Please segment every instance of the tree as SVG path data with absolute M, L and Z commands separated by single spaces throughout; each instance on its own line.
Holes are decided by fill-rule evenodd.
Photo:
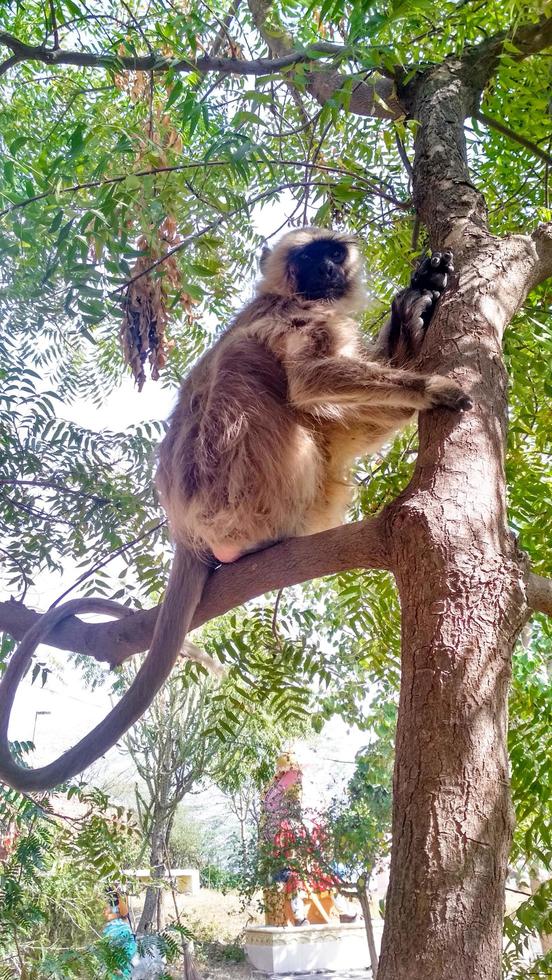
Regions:
M 146 714 L 125 737 L 125 745 L 143 785 L 135 784 L 135 793 L 140 829 L 149 846 L 149 863 L 153 881 L 147 886 L 142 913 L 136 930 L 141 934 L 156 928 L 160 932 L 165 925 L 163 878 L 166 877 L 170 838 L 178 806 L 184 798 L 207 775 L 217 744 L 207 733 L 206 705 L 209 695 L 206 682 L 192 684 L 181 674 L 175 673 L 157 696 Z
M 240 732 L 229 739 L 220 728 L 230 711 L 235 687 L 231 676 L 216 684 L 211 680 L 194 678 L 188 668 L 179 672 L 175 672 L 156 697 L 150 709 L 125 737 L 125 745 L 142 783 L 135 786 L 138 822 L 149 848 L 149 860 L 153 881 L 146 889 L 144 904 L 137 932 L 144 933 L 155 927 L 159 932 L 165 925 L 165 892 L 163 888 L 171 849 L 171 837 L 178 808 L 186 796 L 203 783 L 215 784 L 237 805 L 234 813 L 240 829 L 240 859 L 246 849 L 248 824 L 254 804 L 253 795 L 273 771 L 275 760 L 285 737 L 306 732 L 307 724 L 298 725 L 284 734 L 267 711 L 243 719 Z M 245 813 L 239 809 L 247 802 Z
M 87 551 L 95 569 L 115 527 L 116 546 L 137 549 L 116 509 L 116 464 L 105 460 L 107 505 L 91 500 L 90 468 L 65 449 L 71 438 L 82 457 L 89 451 L 85 436 L 55 419 L 52 403 L 31 371 L 45 371 L 66 395 L 83 383 L 88 361 L 99 389 L 113 379 L 117 363 L 115 321 L 125 329 L 139 282 L 156 317 L 149 353 L 154 375 L 163 369 L 165 334 L 173 303 L 182 305 L 166 377 L 175 376 L 208 340 L 193 307 L 207 293 L 212 313 L 224 317 L 252 254 L 251 208 L 287 193 L 288 217 L 346 224 L 363 232 L 381 308 L 419 244 L 453 248 L 458 276 L 433 321 L 423 356 L 423 369 L 451 373 L 474 392 L 475 408 L 461 419 L 436 411 L 420 417 L 418 454 L 411 474 L 406 441 L 388 457 L 400 465 L 381 491 L 376 479 L 361 488 L 358 522 L 315 537 L 285 543 L 212 575 L 196 613 L 195 626 L 265 591 L 352 569 L 382 568 L 395 575 L 402 607 L 402 674 L 396 748 L 391 876 L 379 979 L 499 978 L 506 868 L 512 828 L 506 752 L 506 700 L 512 653 L 522 625 L 535 610 L 552 613 L 552 585 L 535 572 L 547 573 L 550 514 L 544 502 L 547 380 L 543 345 L 551 343 L 546 317 L 552 260 L 549 196 L 550 150 L 546 98 L 552 19 L 528 3 L 371 4 L 362 0 L 311 7 L 257 0 L 207 15 L 199 4 L 84 10 L 78 3 L 56 0 L 45 15 L 43 4 L 5 5 L 0 14 L 6 58 L 0 69 L 10 98 L 2 113 L 5 281 L 5 308 L 10 334 L 4 342 L 9 408 L 28 420 L 26 397 L 40 409 L 20 437 L 6 420 L 7 497 L 1 515 L 11 532 L 3 545 L 11 586 L 23 586 L 44 563 Z M 148 646 L 157 612 L 153 609 L 126 616 L 123 624 L 83 624 L 71 618 L 53 629 L 49 643 L 117 663 Z M 0 624 L 17 640 L 39 617 L 19 602 L 0 606 Z M 360 610 L 384 618 L 375 590 L 363 572 L 355 581 Z M 503 334 L 515 316 L 515 325 L 504 343 L 513 384 L 508 465 L 510 514 L 506 516 L 507 379 Z M 145 593 L 163 563 L 146 557 L 139 584 Z M 127 358 L 143 383 L 142 354 L 125 333 Z M 141 515 L 155 513 L 150 496 L 138 494 Z M 367 478 L 383 468 L 376 459 L 360 473 Z M 18 396 L 8 386 L 16 376 L 22 383 Z M 518 532 L 530 565 L 511 532 Z M 37 543 L 36 522 L 47 535 Z
M 337 887 L 343 894 L 355 896 L 360 903 L 364 919 L 373 977 L 378 976 L 378 964 L 369 899 L 370 882 L 374 872 L 388 854 L 390 838 L 391 800 L 391 757 L 388 744 L 371 745 L 358 757 L 356 769 L 349 783 L 345 798 L 334 802 L 326 814 L 325 822 L 328 829 L 328 838 Z

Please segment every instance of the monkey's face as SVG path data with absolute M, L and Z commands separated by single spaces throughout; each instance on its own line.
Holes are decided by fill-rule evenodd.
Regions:
M 257 292 L 289 297 L 299 297 L 308 301 L 326 301 L 337 305 L 347 312 L 360 309 L 363 304 L 362 266 L 360 253 L 356 241 L 347 234 L 314 227 L 305 227 L 288 232 L 276 245 L 273 251 L 267 248 L 262 253 L 260 266 L 263 277 L 257 287 Z
M 297 293 L 303 298 L 309 300 L 327 299 L 333 301 L 343 298 L 348 291 L 349 279 L 347 270 L 348 248 L 344 243 L 334 239 L 321 238 L 303 246 L 290 250 L 288 261 L 289 272 L 294 281 Z

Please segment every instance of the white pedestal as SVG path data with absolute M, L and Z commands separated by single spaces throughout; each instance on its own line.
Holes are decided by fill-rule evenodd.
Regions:
M 312 925 L 297 927 L 254 926 L 246 929 L 244 938 L 247 957 L 254 968 L 269 974 L 305 973 L 323 970 L 363 969 L 369 966 L 369 955 L 365 930 L 363 923 Z

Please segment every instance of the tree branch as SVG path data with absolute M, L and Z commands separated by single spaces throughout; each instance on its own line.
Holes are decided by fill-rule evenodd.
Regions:
M 530 572 L 527 578 L 527 602 L 532 611 L 544 613 L 552 617 L 552 580 Z
M 512 130 L 499 121 L 489 116 L 482 112 L 476 112 L 473 117 L 480 122 L 502 134 L 526 148 L 534 155 L 538 157 L 548 164 L 552 164 L 552 155 L 541 148 L 535 143 Z
M 473 47 L 466 50 L 466 57 L 470 59 L 475 67 L 486 73 L 487 79 L 495 71 L 498 61 L 504 50 L 505 42 L 509 42 L 508 56 L 515 60 L 520 61 L 544 50 L 552 45 L 552 17 L 544 16 L 534 23 L 521 25 L 512 32 L 508 31 L 503 31 Z
M 291 539 L 216 570 L 208 581 L 192 622 L 192 628 L 196 628 L 231 609 L 265 593 L 354 568 L 374 568 L 392 570 L 387 546 L 386 521 L 384 512 L 377 517 L 307 537 Z M 74 617 L 69 618 L 56 627 L 48 639 L 48 645 L 89 656 L 114 666 L 149 647 L 159 607 L 143 611 L 131 611 L 122 619 L 105 623 L 86 623 Z M 0 602 L 0 627 L 18 641 L 40 618 L 40 614 L 15 601 Z
M 466 48 L 460 57 L 450 57 L 438 65 L 432 65 L 418 72 L 399 91 L 399 97 L 409 116 L 422 123 L 417 132 L 414 168 L 414 202 L 419 215 L 429 228 L 433 246 L 447 244 L 456 253 L 469 241 L 473 244 L 480 243 L 488 237 L 486 205 L 482 195 L 471 182 L 468 165 L 463 122 L 470 116 L 478 117 L 481 93 L 496 69 L 506 42 L 516 47 L 518 60 L 536 53 L 552 43 L 552 18 L 543 18 L 538 23 L 523 25 L 513 32 L 502 32 L 474 47 Z
M 229 159 L 210 159 L 208 160 L 190 160 L 180 164 L 160 166 L 105 178 L 87 181 L 64 187 L 53 187 L 39 194 L 14 202 L 0 212 L 0 218 L 15 211 L 52 196 L 76 193 L 85 190 L 122 183 L 130 178 L 154 176 L 187 170 L 208 169 L 215 167 L 229 167 Z M 308 164 L 301 160 L 284 159 L 277 157 L 269 157 L 265 155 L 262 161 L 268 164 L 280 164 L 300 169 L 307 166 L 320 171 L 351 176 L 367 185 L 367 193 L 372 193 L 400 208 L 407 210 L 411 207 L 411 200 L 401 200 L 386 191 L 369 176 L 339 167 L 316 163 Z
M 7 32 L 0 32 L 0 43 L 12 50 L 14 56 L 8 61 L 38 61 L 51 66 L 66 65 L 109 69 L 113 71 L 128 70 L 132 71 L 189 73 L 196 72 L 203 74 L 214 72 L 241 75 L 265 75 L 284 70 L 309 61 L 319 61 L 321 57 L 343 58 L 351 54 L 351 49 L 347 46 L 325 42 L 319 42 L 302 50 L 294 50 L 278 58 L 263 58 L 248 60 L 210 56 L 183 58 L 179 59 L 156 53 L 140 56 L 124 56 L 110 53 L 96 54 L 89 52 L 50 48 L 40 45 L 29 45 Z
M 533 287 L 544 281 L 552 276 L 552 222 L 547 222 L 539 226 L 533 233 L 531 237 L 536 253 L 536 258 L 531 286 Z
M 255 26 L 275 57 L 245 60 L 212 56 L 178 59 L 154 53 L 143 56 L 124 56 L 108 53 L 98 54 L 29 44 L 6 32 L 0 32 L 0 42 L 12 51 L 13 55 L 0 65 L 0 76 L 21 61 L 38 61 L 51 66 L 63 65 L 137 71 L 217 73 L 260 76 L 293 68 L 298 65 L 313 62 L 318 66 L 323 57 L 341 60 L 354 55 L 349 46 L 320 41 L 302 50 L 294 50 L 293 38 L 281 27 L 267 27 L 266 22 L 270 4 L 267 0 L 249 0 L 249 6 Z M 342 74 L 332 67 L 307 72 L 306 90 L 322 105 L 348 86 L 347 103 L 349 111 L 354 114 L 394 120 L 404 116 L 404 107 L 393 79 L 375 74 L 367 82 L 367 73 Z M 465 52 L 464 61 L 471 75 L 472 86 L 480 91 L 494 71 L 507 40 L 518 49 L 511 56 L 518 60 L 537 53 L 552 44 L 552 18 L 545 18 L 534 24 L 521 25 L 513 34 L 502 32 Z
M 347 105 L 352 114 L 388 119 L 397 119 L 404 115 L 404 110 L 397 97 L 394 80 L 376 75 L 367 83 L 366 73 L 345 75 L 333 69 L 327 70 L 321 69 L 314 72 L 308 72 L 305 88 L 322 106 L 339 92 L 345 91 L 345 83 L 351 88 L 347 92 Z M 271 0 L 247 0 L 254 25 L 267 45 L 271 54 L 277 57 L 289 57 L 294 45 L 293 37 L 280 24 L 268 23 L 268 18 L 271 6 Z

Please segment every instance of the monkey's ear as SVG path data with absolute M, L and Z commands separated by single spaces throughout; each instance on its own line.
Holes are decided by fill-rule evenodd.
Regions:
M 267 246 L 264 246 L 260 256 L 259 263 L 260 272 L 264 272 L 265 265 L 268 258 L 272 253 L 271 249 Z

